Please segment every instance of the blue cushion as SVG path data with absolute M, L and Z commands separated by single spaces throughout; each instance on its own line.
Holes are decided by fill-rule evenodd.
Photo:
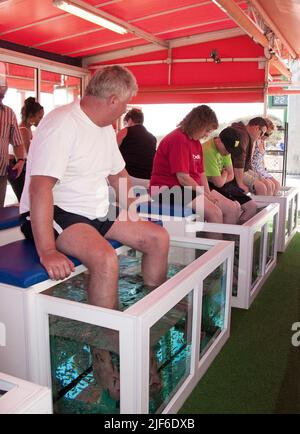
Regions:
M 161 204 L 156 201 L 150 202 L 144 202 L 138 205 L 137 210 L 138 212 L 147 214 L 152 215 L 169 216 L 176 217 L 186 217 L 194 214 L 192 208 L 188 207 L 184 207 L 180 205 L 176 204 L 171 205 L 163 203 Z
M 26 288 L 46 280 L 50 278 L 44 268 L 40 263 L 39 258 L 34 243 L 29 240 L 20 240 L 0 247 L 0 282 L 20 287 Z M 110 243 L 115 249 L 121 246 L 121 243 L 111 240 Z M 78 259 L 68 256 L 76 266 L 81 264 Z
M 0 230 L 7 229 L 13 227 L 15 227 L 20 225 L 19 212 L 19 207 L 15 206 L 6 206 L 8 207 L 4 207 L 0 208 Z

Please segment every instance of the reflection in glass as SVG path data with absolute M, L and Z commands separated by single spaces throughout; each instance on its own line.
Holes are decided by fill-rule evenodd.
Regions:
M 285 231 L 286 239 L 288 238 L 291 232 L 291 224 L 293 216 L 292 217 L 293 200 L 289 200 L 288 205 L 288 209 L 286 215 L 285 227 Z
M 267 222 L 267 252 L 266 265 L 267 265 L 271 262 L 272 262 L 275 256 L 275 233 L 277 216 L 275 215 L 274 217 Z
M 238 285 L 239 265 L 240 245 L 240 237 L 239 235 L 231 234 L 224 234 L 224 239 L 226 239 L 226 241 L 234 241 L 234 261 L 233 266 L 232 287 L 232 296 L 237 296 L 238 294 Z
M 263 248 L 263 227 L 261 230 L 257 230 L 253 235 L 253 247 L 252 268 L 252 274 L 251 287 L 253 288 L 257 280 L 262 274 L 262 270 Z
M 237 296 L 238 292 L 238 286 L 239 264 L 240 242 L 240 236 L 236 234 L 232 234 L 228 233 L 225 234 L 221 233 L 216 233 L 216 235 L 218 239 L 222 239 L 225 241 L 234 241 L 234 260 L 233 269 L 232 290 L 232 296 Z M 197 231 L 196 236 L 200 238 L 205 238 L 208 234 L 205 232 L 198 232 Z
M 161 413 L 170 400 L 175 394 L 184 381 L 188 376 L 190 372 L 191 352 L 191 343 L 192 305 L 192 293 L 190 293 L 168 312 L 156 323 L 151 327 L 150 334 L 150 343 L 151 341 L 150 356 L 149 389 L 149 413 Z
M 226 287 L 227 261 L 217 268 L 204 279 L 203 286 L 202 311 L 200 347 L 200 359 L 204 355 L 210 346 L 212 345 L 216 338 L 224 328 L 226 296 Z
M 54 413 L 73 414 L 79 413 L 84 414 L 94 413 L 105 414 L 110 413 L 119 414 L 120 387 L 119 376 L 119 333 L 109 329 L 49 314 L 51 368 L 53 404 Z
M 294 197 L 293 201 L 294 199 L 294 208 L 293 225 L 292 230 L 293 230 L 297 227 L 298 221 L 298 194 Z

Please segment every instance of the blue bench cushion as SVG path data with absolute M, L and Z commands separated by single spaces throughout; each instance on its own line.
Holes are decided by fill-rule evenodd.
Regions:
M 34 243 L 29 240 L 20 240 L 0 247 L 0 282 L 20 287 L 26 288 L 46 280 L 50 278 L 44 268 L 40 263 L 39 258 Z M 121 243 L 111 240 L 110 243 L 115 249 L 121 246 Z M 73 257 L 68 257 L 74 262 L 75 266 L 80 265 L 80 261 Z
M 194 214 L 192 208 L 188 207 L 184 207 L 180 205 L 176 204 L 168 205 L 170 204 L 160 203 L 153 201 L 154 202 L 148 201 L 150 202 L 143 202 L 137 206 L 137 212 L 152 215 L 166 216 L 177 217 L 186 217 Z
M 19 226 L 20 224 L 19 211 L 19 207 L 15 206 L 6 206 L 8 207 L 4 207 L 0 208 L 0 230 L 7 229 L 13 227 Z

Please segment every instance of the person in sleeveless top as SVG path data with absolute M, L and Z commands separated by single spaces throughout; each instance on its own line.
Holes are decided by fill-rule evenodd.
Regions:
M 35 97 L 28 97 L 25 101 L 23 106 L 21 110 L 21 123 L 19 124 L 19 128 L 22 138 L 25 151 L 24 157 L 25 159 L 22 172 L 18 178 L 15 178 L 13 171 L 11 169 L 8 177 L 9 181 L 18 200 L 20 201 L 25 181 L 26 162 L 26 158 L 28 153 L 30 144 L 32 139 L 32 126 L 37 127 L 44 115 L 44 110 L 40 103 L 36 101 Z M 16 163 L 15 157 L 11 152 L 10 156 L 9 167 L 13 167 Z
M 7 86 L 6 79 L 0 76 L 0 207 L 4 206 L 7 184 L 8 167 L 9 157 L 9 143 L 13 146 L 16 157 L 16 161 L 12 168 L 13 171 L 16 178 L 19 177 L 24 165 L 24 149 L 20 132 L 18 127 L 16 115 L 11 108 L 3 104 L 3 100 L 7 90 Z
M 140 109 L 134 108 L 127 112 L 124 118 L 124 124 L 127 126 L 118 132 L 117 137 L 117 141 L 122 155 L 126 164 L 126 169 L 131 177 L 132 185 L 139 185 L 147 188 L 151 177 L 153 162 L 156 150 L 156 137 L 151 134 L 144 126 L 144 114 Z
M 266 118 L 265 120 L 267 124 L 267 130 L 265 134 L 258 139 L 254 145 L 254 151 L 252 157 L 252 166 L 253 170 L 264 182 L 266 186 L 267 190 L 267 195 L 277 195 L 280 189 L 280 183 L 266 170 L 265 165 L 264 156 L 265 158 L 265 143 L 267 139 L 273 132 L 275 128 L 274 124 L 270 119 Z

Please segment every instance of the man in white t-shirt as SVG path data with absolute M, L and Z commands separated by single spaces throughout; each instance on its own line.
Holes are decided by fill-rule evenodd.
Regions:
M 47 271 L 51 279 L 58 280 L 68 277 L 74 269 L 74 265 L 65 255 L 71 255 L 79 259 L 89 270 L 88 299 L 90 304 L 114 309 L 118 307 L 118 259 L 107 239 L 113 239 L 143 252 L 143 275 L 145 285 L 152 287 L 160 285 L 166 278 L 169 240 L 166 231 L 158 225 L 128 218 L 132 212 L 124 209 L 114 208 L 109 204 L 108 183 L 119 193 L 119 179 L 126 178 L 129 190 L 130 184 L 124 161 L 119 150 L 111 124 L 125 112 L 126 105 L 137 91 L 137 85 L 134 76 L 125 68 L 118 66 L 109 66 L 97 71 L 90 81 L 81 101 L 72 103 L 54 110 L 43 119 L 36 131 L 28 154 L 25 184 L 20 205 L 22 216 L 22 230 L 27 238 L 33 238 L 42 264 Z

